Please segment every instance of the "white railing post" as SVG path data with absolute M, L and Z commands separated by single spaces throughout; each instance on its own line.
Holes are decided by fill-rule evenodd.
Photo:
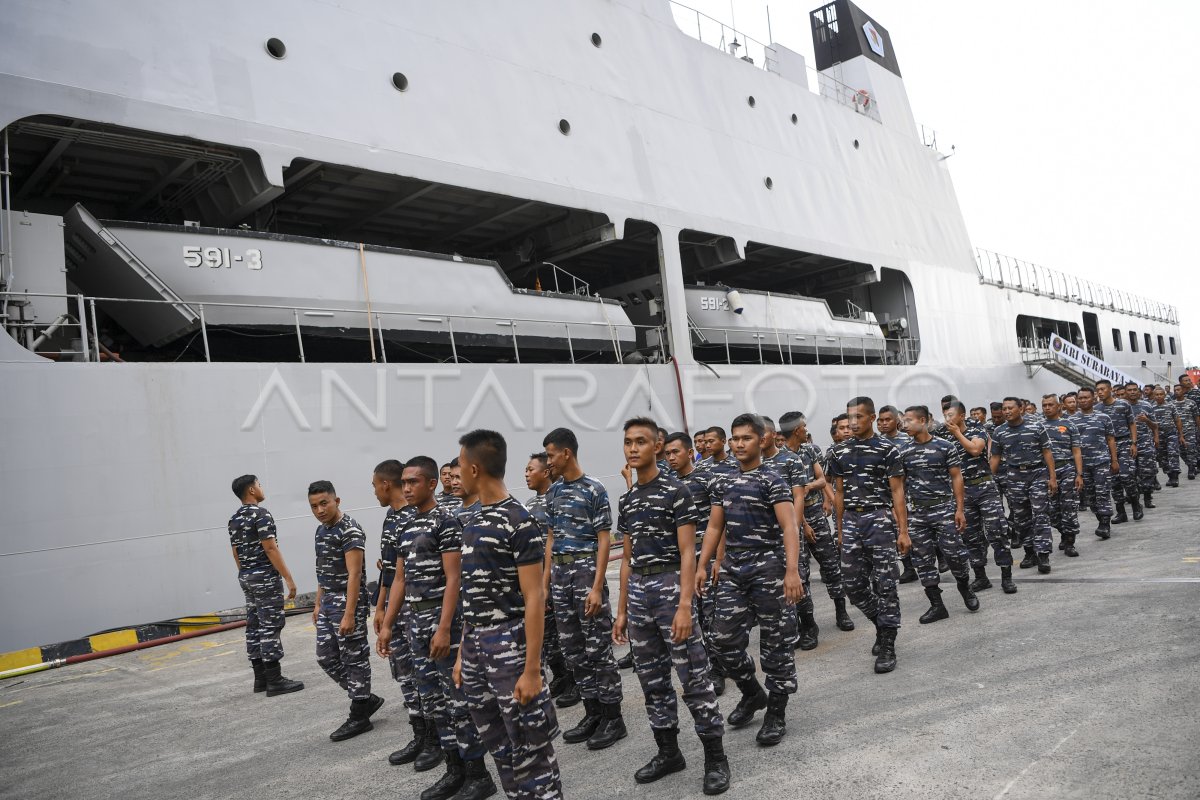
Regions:
M 211 363 L 211 357 L 208 337 L 207 332 L 204 304 L 198 304 L 201 331 L 206 361 Z
M 306 359 L 304 349 L 298 311 L 297 309 L 293 308 L 294 319 L 295 323 L 295 329 L 297 338 L 300 361 L 301 363 L 305 363 Z
M 93 347 L 95 355 L 95 359 L 97 363 L 101 363 L 101 353 L 99 340 L 94 297 L 89 300 L 89 311 L 91 318 L 91 328 Z
M 446 320 L 450 338 L 450 344 L 451 346 L 453 363 L 458 363 L 458 356 L 456 346 L 455 336 L 451 318 L 448 316 Z
M 82 352 L 85 361 L 90 361 L 91 357 L 88 339 L 89 335 L 87 325 L 87 308 L 82 294 L 76 294 L 79 319 L 80 337 Z

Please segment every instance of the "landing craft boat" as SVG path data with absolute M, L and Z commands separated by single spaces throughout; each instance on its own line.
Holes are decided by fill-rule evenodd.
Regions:
M 942 152 L 914 119 L 888 29 L 847 0 L 837 0 L 811 13 L 815 64 L 778 43 L 762 43 L 670 0 L 569 0 L 394 2 L 67 0 L 53 4 L 11 0 L 0 25 L 0 123 L 3 127 L 4 191 L 0 358 L 5 516 L 0 564 L 0 598 L 10 613 L 0 631 L 0 652 L 36 646 L 120 626 L 238 605 L 225 536 L 232 476 L 261 475 L 297 582 L 314 586 L 305 486 L 318 477 L 334 481 L 348 510 L 374 531 L 382 517 L 367 486 L 377 461 L 426 454 L 448 461 L 462 431 L 484 425 L 509 436 L 513 492 L 522 497 L 518 464 L 552 426 L 568 425 L 580 433 L 582 463 L 618 493 L 621 453 L 614 434 L 624 417 L 647 412 L 672 429 L 724 424 L 741 409 L 829 418 L 854 393 L 902 405 L 955 392 L 974 405 L 1019 389 L 1030 398 L 1109 369 L 1151 380 L 1177 371 L 1182 345 L 1175 308 L 971 246 Z

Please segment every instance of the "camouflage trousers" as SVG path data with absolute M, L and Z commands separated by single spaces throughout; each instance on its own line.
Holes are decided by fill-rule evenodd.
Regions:
M 468 760 L 482 757 L 484 749 L 469 713 L 465 695 L 453 682 L 453 670 L 461 640 L 461 614 L 456 612 L 449 631 L 450 649 L 448 654 L 437 660 L 430 658 L 430 643 L 439 626 L 442 610 L 440 606 L 407 612 L 407 631 L 412 657 L 413 675 L 419 697 L 423 717 L 436 723 L 441 747 L 444 752 L 458 751 L 461 757 Z
M 1196 428 L 1189 429 L 1185 427 L 1183 437 L 1180 443 L 1180 450 L 1181 458 L 1190 470 L 1195 470 L 1200 463 L 1200 450 L 1198 450 L 1198 437 Z
M 1019 536 L 1021 545 L 1038 553 L 1051 553 L 1052 543 L 1048 503 L 1048 470 L 1043 467 L 1026 471 L 1014 470 L 1009 473 L 1007 483 L 1007 498 L 1012 514 L 1012 525 Z
M 848 508 L 843 511 L 841 537 L 841 567 L 846 594 L 852 603 L 880 628 L 900 628 L 901 616 L 898 595 L 898 558 L 896 546 L 897 530 L 892 511 L 885 508 L 857 511 Z
M 723 735 L 723 723 L 709 672 L 709 660 L 705 649 L 694 602 L 692 606 L 692 632 L 684 643 L 674 644 L 671 632 L 673 620 L 679 607 L 680 573 L 676 571 L 647 576 L 631 573 L 628 580 L 628 634 L 634 657 L 634 668 L 644 694 L 647 713 L 651 727 L 657 730 L 679 728 L 677 695 L 672 682 L 672 667 L 679 678 L 684 702 L 692 716 L 697 735 L 701 737 Z
M 801 539 L 802 547 L 800 557 L 803 568 L 802 573 L 808 573 L 811 578 L 810 559 L 815 558 L 819 567 L 820 575 L 825 584 L 827 593 L 831 599 L 840 599 L 845 597 L 842 575 L 840 550 L 838 546 L 836 536 L 832 530 L 821 504 L 816 504 L 804 508 L 805 518 L 815 535 L 815 541 L 809 542 L 802 534 Z M 806 596 L 811 596 L 806 582 Z
M 1115 439 L 1118 458 L 1119 468 L 1119 475 L 1114 475 L 1112 479 L 1112 487 L 1111 491 L 1113 499 L 1116 503 L 1124 503 L 1138 492 L 1138 486 L 1136 472 L 1136 460 L 1131 451 L 1132 442 L 1129 437 Z M 1139 442 L 1139 450 L 1148 443 Z
M 1157 462 L 1168 475 L 1177 475 L 1180 471 L 1180 444 L 1178 433 L 1175 429 L 1160 430 L 1159 443 L 1157 451 Z
M 751 629 L 757 621 L 759 628 L 760 662 L 766 677 L 765 684 L 769 692 L 790 694 L 796 692 L 798 684 L 792 644 L 796 638 L 796 615 L 784 598 L 785 555 L 781 546 L 778 550 L 727 548 L 717 583 L 713 627 L 713 657 L 726 677 L 738 683 L 755 678 L 755 665 L 747 651 Z
M 1111 463 L 1108 459 L 1094 464 L 1084 464 L 1084 474 L 1083 501 L 1095 514 L 1098 519 L 1112 518 L 1113 512 L 1110 487 L 1112 478 Z
M 462 689 L 472 722 L 484 747 L 492 754 L 507 798 L 534 798 L 548 800 L 563 797 L 563 792 L 553 742 L 559 734 L 557 719 L 547 686 L 543 683 L 540 694 L 526 706 L 518 704 L 512 691 L 524 671 L 526 655 L 525 625 L 522 618 L 483 628 L 467 627 L 462 644 Z
M 362 587 L 355 611 L 355 626 L 350 634 L 343 636 L 337 631 L 347 606 L 347 596 L 345 592 L 322 591 L 316 626 L 316 653 L 318 663 L 330 678 L 346 691 L 351 700 L 365 700 L 371 697 L 371 681 L 370 648 L 368 637 L 367 615 L 369 603 L 365 587 Z
M 547 597 L 544 619 L 542 657 L 543 663 L 547 666 L 564 659 L 558 635 L 555 614 L 552 604 Z
M 964 514 L 966 518 L 966 527 L 962 534 L 962 539 L 968 550 L 970 564 L 974 567 L 985 567 L 987 563 L 988 547 L 992 548 L 994 563 L 1001 567 L 1011 566 L 1013 562 L 1008 540 L 1008 524 L 997 483 L 991 479 L 981 483 L 964 486 Z
M 408 614 L 406 608 L 402 608 L 393 625 L 390 646 L 389 664 L 393 678 L 400 686 L 404 704 L 411 718 L 422 716 L 419 698 L 413 674 L 411 651 L 408 641 L 407 626 Z
M 248 659 L 276 662 L 282 659 L 283 653 L 280 635 L 285 623 L 283 586 L 281 577 L 272 566 L 239 571 L 238 579 L 244 594 L 246 613 L 245 638 Z
M 1076 471 L 1073 464 L 1067 464 L 1056 468 L 1057 484 L 1057 492 L 1048 496 L 1050 525 L 1059 531 L 1061 544 L 1066 545 L 1075 544 L 1080 529 L 1079 518 L 1079 494 L 1076 488 Z
M 1138 452 L 1134 460 L 1135 480 L 1138 492 L 1149 492 L 1154 490 L 1154 483 L 1157 477 L 1159 467 L 1159 463 L 1156 459 L 1158 454 L 1153 444 L 1153 439 L 1148 430 L 1144 438 L 1139 432 L 1139 445 Z
M 593 586 L 596 569 L 595 556 L 590 556 L 565 564 L 552 564 L 551 591 L 560 646 L 579 689 L 581 697 L 607 704 L 619 704 L 622 698 L 621 681 L 613 654 L 611 634 L 612 620 L 607 581 L 603 584 L 600 608 L 594 616 L 588 617 L 585 612 L 585 601 Z
M 950 500 L 927 506 L 912 504 L 908 511 L 908 530 L 912 545 L 911 556 L 913 564 L 923 587 L 938 587 L 940 580 L 936 551 L 941 550 L 956 581 L 969 580 L 969 554 L 955 523 L 956 501 Z
M 697 618 L 697 623 L 700 629 L 705 650 L 708 655 L 710 671 L 713 674 L 722 674 L 713 656 L 714 649 L 713 640 L 713 628 L 715 612 L 715 600 L 716 594 L 715 590 L 711 589 L 702 595 L 694 595 Z M 696 551 L 698 557 L 703 545 L 698 540 Z

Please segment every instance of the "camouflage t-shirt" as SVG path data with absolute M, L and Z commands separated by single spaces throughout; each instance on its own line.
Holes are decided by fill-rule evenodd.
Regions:
M 943 439 L 932 438 L 923 444 L 912 439 L 901 446 L 899 454 L 904 467 L 906 499 L 913 504 L 928 504 L 954 500 L 951 470 L 962 466 L 958 448 Z
M 448 509 L 452 511 L 456 510 L 462 506 L 462 498 L 450 492 L 442 491 L 436 495 L 435 501 L 438 506 Z
M 1130 430 L 1135 424 L 1133 409 L 1127 401 L 1122 399 L 1116 399 L 1110 404 L 1097 402 L 1094 408 L 1095 412 L 1104 414 L 1112 420 L 1115 439 L 1130 438 Z
M 1150 441 L 1152 436 L 1148 421 L 1153 421 L 1157 423 L 1154 408 L 1154 404 L 1145 400 L 1141 400 L 1131 404 L 1131 408 L 1136 424 L 1139 439 Z
M 830 452 L 827 473 L 832 479 L 841 478 L 843 489 L 844 506 L 871 509 L 890 508 L 892 504 L 890 481 L 891 477 L 903 477 L 904 469 L 897 447 L 887 440 L 876 434 L 867 439 L 852 438 L 833 445 Z
M 1176 400 L 1172 401 L 1182 422 L 1185 434 L 1189 434 L 1197 430 L 1196 417 L 1198 412 L 1196 404 L 1189 398 L 1185 396 L 1182 400 Z
M 713 482 L 711 491 L 714 505 L 721 505 L 724 511 L 726 547 L 780 550 L 783 546 L 781 529 L 776 514 L 775 506 L 784 503 L 791 504 L 792 496 L 787 484 L 776 472 L 759 468 L 724 477 Z
M 412 506 L 404 506 L 398 509 L 389 507 L 382 525 L 381 540 L 381 562 L 380 585 L 384 587 L 391 587 L 396 571 L 397 547 L 400 533 L 405 525 L 407 518 L 415 512 Z
M 548 522 L 547 494 L 536 494 L 525 503 L 525 507 L 528 512 L 543 529 L 547 528 Z
M 274 569 L 262 545 L 263 540 L 277 538 L 276 526 L 273 518 L 269 511 L 254 504 L 244 504 L 234 514 L 227 525 L 231 546 L 236 550 L 240 572 L 265 567 Z
M 366 536 L 361 526 L 347 514 L 342 514 L 341 519 L 330 526 L 319 525 L 315 531 L 316 575 L 318 584 L 323 590 L 333 592 L 346 592 L 348 585 L 348 571 L 344 555 L 353 550 L 365 551 Z M 364 556 L 364 562 L 360 570 L 359 587 L 366 587 L 365 560 Z
M 518 566 L 543 562 L 545 543 L 541 527 L 524 507 L 511 496 L 498 503 L 483 505 L 462 532 L 462 578 L 463 618 L 466 625 L 482 627 L 524 618 L 525 601 L 519 585 Z
M 404 571 L 405 597 L 407 602 L 415 602 L 441 599 L 444 594 L 446 580 L 442 560 L 443 553 L 462 551 L 462 528 L 453 512 L 435 505 L 429 512 L 414 512 L 401 532 L 397 548 Z
M 714 478 L 721 477 L 733 477 L 740 473 L 740 467 L 737 461 L 734 457 L 727 455 L 724 459 L 718 462 L 711 459 L 707 459 L 698 466 L 698 469 L 702 468 Z
M 1159 433 L 1160 437 L 1165 436 L 1173 438 L 1178 436 L 1178 429 L 1175 421 L 1179 419 L 1178 411 L 1174 404 L 1170 402 L 1165 402 L 1161 405 L 1155 404 L 1152 408 L 1153 417 L 1159 427 Z
M 1114 436 L 1112 421 L 1108 416 L 1094 411 L 1087 414 L 1080 411 L 1071 416 L 1071 421 L 1075 423 L 1080 435 L 1080 444 L 1083 463 L 1087 466 L 1093 466 L 1111 463 L 1111 455 L 1108 445 L 1108 438 Z
M 991 455 L 1000 457 L 1003 464 L 1010 468 L 1044 465 L 1043 451 L 1051 449 L 1049 436 L 1043 423 L 1029 418 L 1023 418 L 1021 423 L 1015 426 L 1008 422 L 998 426 L 993 430 Z
M 1052 453 L 1057 466 L 1074 465 L 1073 448 L 1081 448 L 1081 439 L 1078 427 L 1074 422 L 1069 419 L 1061 417 L 1055 420 L 1044 420 L 1043 424 L 1049 437 Z
M 965 482 L 980 482 L 992 477 L 988 461 L 988 451 L 987 444 L 989 437 L 988 433 L 984 426 L 972 420 L 968 419 L 963 429 L 963 437 L 972 442 L 982 440 L 984 444 L 984 450 L 977 456 L 971 456 L 964 447 L 947 427 L 943 426 L 936 435 L 954 445 L 960 459 L 963 478 Z
M 617 529 L 628 538 L 632 548 L 630 558 L 632 566 L 641 567 L 659 564 L 679 565 L 680 561 L 677 530 L 681 525 L 698 523 L 698 516 L 690 491 L 679 479 L 660 471 L 655 478 L 645 483 L 636 483 L 619 499 Z
M 683 476 L 674 475 L 688 490 L 694 504 L 697 516 L 696 525 L 697 546 L 701 543 L 709 521 L 713 502 L 711 489 L 714 478 L 710 473 L 694 468 L 687 475 Z
M 449 513 L 456 518 L 461 528 L 465 528 L 479 512 L 482 506 L 477 499 L 470 504 L 463 507 L 461 499 L 458 508 L 445 508 Z
M 550 528 L 553 534 L 552 553 L 578 553 L 596 551 L 599 532 L 612 530 L 611 511 L 607 490 L 600 481 L 585 475 L 573 481 L 562 480 L 554 484 L 547 493 L 547 504 Z

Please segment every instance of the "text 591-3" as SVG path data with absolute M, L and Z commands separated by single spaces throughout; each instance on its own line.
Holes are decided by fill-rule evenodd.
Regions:
M 259 249 L 248 249 L 244 254 L 232 255 L 229 248 L 190 246 L 183 246 L 183 252 L 184 262 L 187 267 L 194 268 L 205 266 L 215 269 L 222 268 L 232 268 L 235 262 L 244 263 L 251 270 L 262 270 L 262 255 Z

